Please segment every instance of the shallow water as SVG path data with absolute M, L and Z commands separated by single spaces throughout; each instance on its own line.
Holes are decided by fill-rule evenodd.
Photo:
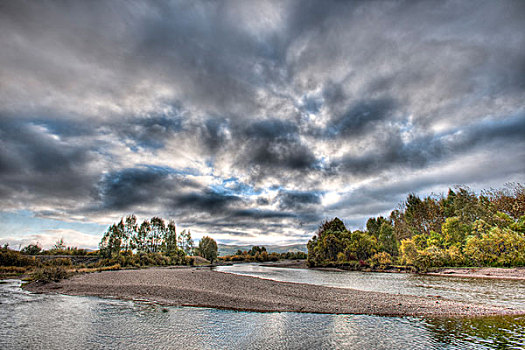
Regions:
M 500 317 L 480 319 L 445 319 L 437 320 L 409 317 L 387 317 L 356 315 L 332 315 L 297 313 L 257 313 L 186 307 L 162 307 L 155 304 L 76 296 L 32 294 L 21 289 L 19 280 L 10 280 L 0 284 L 0 349 L 306 349 L 486 349 L 509 348 L 519 349 L 525 347 L 525 317 Z
M 350 288 L 367 291 L 373 291 L 407 295 L 426 296 L 439 296 L 453 300 L 472 302 L 488 305 L 495 305 L 517 309 L 525 309 L 525 281 L 514 280 L 452 277 L 448 276 L 435 276 L 395 273 L 376 273 L 352 271 L 330 271 L 306 269 L 298 269 L 262 266 L 258 264 L 236 264 L 231 266 L 222 266 L 216 267 L 217 271 L 226 272 L 288 282 L 306 283 L 333 287 Z
M 357 315 L 328 315 L 286 312 L 282 313 L 257 313 L 186 307 L 163 307 L 155 304 L 76 296 L 32 294 L 21 289 L 19 280 L 8 280 L 0 282 L 0 349 L 306 349 L 503 349 L 525 349 L 525 317 L 496 317 L 479 319 L 430 319 L 411 317 L 388 317 Z M 273 268 L 258 269 L 244 265 L 242 269 L 267 272 Z M 315 275 L 324 274 L 324 271 L 314 271 Z

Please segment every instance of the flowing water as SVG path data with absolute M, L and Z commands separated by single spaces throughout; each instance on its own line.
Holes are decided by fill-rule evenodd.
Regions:
M 480 303 L 487 305 L 495 305 L 517 309 L 525 309 L 525 280 L 474 278 L 467 278 L 447 276 L 438 276 L 397 273 L 376 273 L 352 271 L 333 271 L 309 269 L 297 269 L 263 266 L 255 264 L 237 264 L 229 266 L 220 266 L 215 268 L 218 271 L 288 282 L 304 283 L 328 286 L 333 287 L 350 288 L 367 291 L 373 291 L 397 294 L 423 296 L 438 296 L 452 300 Z
M 257 313 L 186 307 L 163 307 L 155 304 L 76 296 L 32 294 L 21 289 L 19 280 L 8 280 L 0 282 L 0 349 L 408 349 L 525 349 L 525 317 L 499 317 L 468 319 L 434 319 L 410 317 L 386 317 L 359 315 L 335 315 L 296 313 Z M 251 269 L 251 275 L 275 278 L 276 273 L 286 280 L 296 279 L 298 274 L 311 283 L 333 285 L 337 279 L 324 271 L 298 270 L 289 269 L 277 272 L 272 268 L 243 265 L 244 267 L 229 267 L 230 272 Z M 398 292 L 412 290 L 434 295 L 439 293 L 426 288 L 426 284 L 410 283 L 405 287 L 396 286 Z M 394 288 L 397 283 L 387 279 L 382 286 L 371 287 L 368 282 L 363 284 L 370 290 Z M 434 284 L 445 290 L 457 288 L 457 282 L 453 282 L 445 289 L 446 281 Z M 516 299 L 508 296 L 508 305 L 515 305 Z M 478 287 L 474 293 L 481 293 L 482 287 Z M 380 275 L 371 274 L 375 278 L 382 280 Z M 339 279 L 348 280 L 343 273 Z M 493 292 L 487 299 L 495 298 Z M 338 282 L 350 286 L 349 282 Z M 351 274 L 352 279 L 360 279 Z M 505 284 L 503 288 L 513 288 Z M 356 281 L 350 285 L 356 287 Z

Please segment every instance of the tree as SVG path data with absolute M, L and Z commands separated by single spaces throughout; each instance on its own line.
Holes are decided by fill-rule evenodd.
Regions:
M 147 252 L 148 250 L 148 242 L 147 242 L 151 228 L 148 220 L 144 220 L 141 224 L 138 229 L 137 235 L 136 235 L 134 239 L 134 243 L 138 252 Z
M 170 221 L 167 226 L 164 238 L 164 251 L 169 255 L 174 253 L 178 250 L 177 246 L 177 242 L 176 227 L 174 222 Z
M 218 249 L 217 243 L 214 239 L 207 236 L 204 236 L 200 241 L 198 247 L 198 255 L 208 260 L 212 263 L 217 259 Z
M 380 228 L 378 237 L 378 241 L 380 249 L 388 253 L 392 256 L 398 255 L 398 248 L 396 239 L 393 227 L 387 222 L 383 222 Z
M 59 238 L 61 239 L 57 240 L 52 249 L 55 250 L 62 250 L 66 248 L 66 246 L 64 242 L 63 238 Z
M 365 260 L 369 258 L 377 252 L 377 239 L 373 236 L 369 235 L 368 233 L 357 230 L 351 233 L 349 242 L 346 247 L 347 251 L 353 254 L 360 260 Z
M 39 245 L 38 243 L 34 244 L 30 244 L 22 249 L 21 252 L 28 255 L 36 255 L 40 253 L 42 249 Z
M 191 232 L 189 231 L 184 230 L 179 234 L 178 238 L 178 242 L 179 248 L 183 250 L 187 255 L 193 255 L 194 245 L 191 235 Z
M 445 246 L 448 247 L 455 245 L 459 247 L 463 246 L 466 237 L 470 234 L 471 226 L 462 222 L 460 217 L 452 217 L 448 218 L 442 226 L 442 232 L 444 239 Z
M 418 255 L 418 251 L 416 246 L 414 242 L 410 239 L 405 239 L 401 241 L 400 249 L 401 253 L 401 263 L 403 264 L 410 265 L 414 265 L 416 261 Z
M 159 217 L 153 217 L 150 221 L 150 226 L 151 228 L 149 237 L 150 243 L 150 250 L 153 252 L 158 252 L 161 245 L 163 237 L 165 237 L 166 227 L 165 223 L 163 219 Z
M 252 246 L 251 250 L 247 253 L 250 255 L 254 256 L 258 253 L 266 252 L 266 248 L 263 246 Z
M 388 223 L 388 220 L 381 216 L 380 217 L 374 218 L 369 218 L 366 224 L 366 227 L 369 234 L 375 236 L 377 239 L 379 236 L 380 230 L 383 223 Z
M 124 225 L 123 236 L 124 249 L 125 251 L 132 250 L 134 247 L 134 237 L 136 236 L 137 232 L 137 219 L 135 215 L 130 215 L 126 217 Z

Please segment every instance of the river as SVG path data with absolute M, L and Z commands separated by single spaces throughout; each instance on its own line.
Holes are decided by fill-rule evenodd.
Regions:
M 186 307 L 165 307 L 155 304 L 76 296 L 32 294 L 21 289 L 19 280 L 5 280 L 0 283 L 0 349 L 307 349 L 478 349 L 525 348 L 525 317 L 496 317 L 477 319 L 434 319 L 411 317 L 386 317 L 359 315 L 333 315 L 298 313 L 258 313 Z M 496 281 L 493 288 L 486 280 L 473 283 L 477 288 L 469 288 L 454 279 L 438 279 L 433 282 L 413 280 L 411 275 L 387 274 L 336 273 L 324 271 L 288 269 L 251 265 L 236 265 L 217 269 L 224 271 L 293 282 L 306 282 L 326 285 L 421 295 L 446 295 L 458 300 L 466 288 L 476 295 L 486 295 L 478 301 L 485 303 L 492 301 L 508 307 L 523 307 L 523 282 L 509 281 Z

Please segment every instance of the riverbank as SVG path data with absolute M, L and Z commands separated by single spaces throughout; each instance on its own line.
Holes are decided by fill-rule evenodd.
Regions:
M 525 267 L 505 268 L 477 267 L 457 267 L 453 268 L 439 268 L 427 273 L 420 273 L 425 275 L 458 277 L 473 278 L 502 279 L 525 280 Z M 291 261 L 285 261 L 273 262 L 261 264 L 261 266 L 274 267 L 304 269 L 308 268 L 306 260 L 293 260 Z M 398 267 L 394 267 L 389 269 L 376 269 L 366 268 L 357 271 L 370 272 L 395 273 L 412 273 L 407 270 L 403 270 Z M 348 271 L 347 269 L 335 267 L 318 267 L 313 269 L 332 271 Z
M 474 268 L 468 267 L 466 268 L 444 268 L 433 271 L 427 273 L 427 275 L 446 276 L 458 277 L 477 278 L 504 279 L 525 280 L 525 267 L 509 268 Z
M 133 300 L 146 300 L 166 305 L 206 307 L 244 311 L 273 312 L 296 312 L 381 315 L 388 316 L 470 317 L 496 315 L 524 314 L 525 310 L 520 311 L 507 308 L 492 307 L 456 302 L 434 297 L 420 297 L 371 292 L 296 283 L 290 283 L 236 275 L 199 268 L 151 268 L 147 269 L 111 271 L 81 275 L 55 283 L 41 284 L 35 283 L 24 286 L 29 291 L 43 293 L 56 293 L 72 295 L 85 295 Z

